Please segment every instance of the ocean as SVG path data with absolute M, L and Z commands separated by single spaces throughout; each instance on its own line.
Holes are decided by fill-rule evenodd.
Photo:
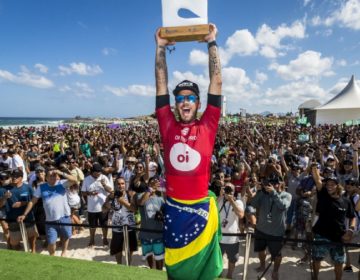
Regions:
M 57 126 L 63 123 L 67 120 L 69 120 L 69 118 L 47 118 L 33 117 L 29 118 L 19 117 L 0 117 L 0 127 L 6 128 L 27 126 L 26 127 L 32 126 L 36 127 L 45 126 Z

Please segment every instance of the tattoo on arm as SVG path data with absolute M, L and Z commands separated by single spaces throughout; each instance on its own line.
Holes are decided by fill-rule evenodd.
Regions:
M 221 71 L 221 66 L 220 59 L 217 48 L 216 46 L 213 46 L 209 48 L 209 79 L 210 77 L 209 93 L 220 95 L 221 93 L 222 78 Z
M 156 89 L 157 95 L 163 95 L 168 94 L 168 87 L 167 89 L 168 81 L 168 73 L 166 61 L 166 50 L 164 46 L 158 46 L 156 52 L 155 72 L 156 80 Z
M 216 47 L 214 46 L 209 49 L 209 72 L 210 80 L 212 79 L 214 75 L 219 75 L 221 74 L 220 69 L 220 61 L 218 53 Z

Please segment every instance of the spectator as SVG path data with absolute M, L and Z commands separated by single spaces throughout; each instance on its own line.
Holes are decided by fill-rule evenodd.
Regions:
M 37 203 L 40 198 L 42 198 L 47 222 L 51 222 L 51 224 L 46 224 L 46 235 L 48 246 L 48 251 L 51 256 L 55 255 L 57 237 L 60 237 L 62 248 L 61 256 L 66 256 L 68 246 L 71 235 L 71 227 L 69 226 L 55 225 L 58 223 L 70 223 L 70 209 L 68 203 L 66 189 L 77 180 L 72 176 L 53 168 L 49 168 L 46 173 L 46 180 L 47 182 L 39 186 L 34 192 L 34 196 L 27 206 L 22 215 L 18 217 L 18 221 L 20 222 L 27 218 L 33 207 Z M 60 176 L 64 177 L 67 180 L 60 180 Z
M 220 215 L 220 219 L 222 227 L 222 233 L 226 233 L 237 234 L 240 232 L 239 223 L 239 219 L 242 219 L 244 216 L 244 205 L 242 201 L 238 199 L 234 196 L 235 190 L 234 185 L 230 183 L 226 183 L 224 188 L 221 188 L 220 194 L 217 200 Z M 235 236 L 222 236 L 220 243 L 221 250 L 223 255 L 226 253 L 228 260 L 228 270 L 226 278 L 231 279 L 233 278 L 233 274 L 235 267 L 235 265 L 239 257 L 239 251 L 240 247 L 239 238 Z
M 144 192 L 138 188 L 133 189 L 140 192 L 136 194 L 136 204 L 139 209 L 141 217 L 141 228 L 158 231 L 162 231 L 163 227 L 163 214 L 164 200 L 159 191 L 160 183 L 158 177 L 152 177 L 149 181 L 149 189 Z M 164 245 L 162 237 L 162 233 L 155 233 L 140 231 L 139 238 L 141 242 L 143 259 L 147 261 L 150 268 L 155 268 L 162 271 L 164 256 Z M 155 267 L 154 264 L 154 259 L 155 261 Z
M 282 241 L 273 240 L 276 238 L 280 238 L 284 235 L 285 229 L 286 212 L 291 203 L 291 195 L 284 191 L 284 184 L 279 177 L 275 176 L 263 181 L 263 187 L 261 191 L 258 191 L 249 204 L 259 210 L 259 217 L 257 223 L 255 232 L 254 251 L 257 252 L 260 262 L 259 272 L 265 270 L 266 249 L 267 247 L 271 255 L 271 258 L 274 263 L 274 268 L 272 274 L 272 279 L 275 280 L 279 279 L 279 270 L 282 258 L 281 253 L 282 245 Z
M 312 170 L 313 177 L 315 181 L 317 190 L 317 197 L 318 201 L 316 211 L 318 214 L 318 219 L 313 228 L 315 242 L 316 241 L 334 242 L 338 243 L 347 242 L 351 239 L 355 229 L 356 223 L 354 209 L 348 199 L 342 196 L 342 188 L 337 177 L 334 176 L 327 178 L 322 182 L 319 171 L 320 170 L 313 165 Z M 334 263 L 335 280 L 339 280 L 342 279 L 343 264 L 345 263 L 345 251 L 343 246 L 339 245 L 325 244 L 314 245 L 312 251 L 313 255 L 314 279 L 317 280 L 318 278 L 321 260 L 329 253 Z M 349 225 L 348 230 L 346 230 L 346 218 L 349 218 Z
M 6 216 L 9 221 L 9 242 L 12 249 L 16 250 L 20 250 L 20 242 L 22 238 L 20 230 L 20 226 L 17 222 L 17 218 L 22 214 L 29 203 L 33 196 L 33 192 L 32 188 L 28 185 L 23 183 L 23 177 L 24 175 L 21 169 L 16 169 L 11 172 L 11 182 L 10 186 L 4 186 L 0 194 L 0 208 L 5 205 L 6 209 Z M 38 235 L 34 225 L 34 216 L 32 211 L 28 217 L 24 220 L 31 251 L 34 253 L 36 252 L 36 239 Z
M 88 245 L 90 247 L 95 246 L 95 237 L 96 227 L 102 226 L 103 240 L 103 246 L 107 246 L 109 245 L 107 237 L 108 229 L 103 226 L 107 226 L 108 212 L 103 212 L 102 208 L 109 193 L 111 193 L 113 190 L 107 177 L 102 173 L 103 167 L 98 163 L 94 163 L 91 170 L 91 175 L 87 176 L 84 180 L 82 188 L 82 193 L 87 201 L 88 219 L 90 227 L 90 241 Z
M 113 192 L 107 197 L 105 205 L 106 208 L 112 211 L 112 226 L 119 226 L 112 228 L 112 238 L 110 248 L 110 254 L 115 256 L 117 263 L 120 264 L 122 263 L 122 253 L 124 250 L 124 243 L 123 226 L 136 227 L 134 214 L 135 208 L 131 202 L 131 198 L 126 190 L 125 181 L 124 177 L 118 177 L 115 181 L 115 191 Z M 131 264 L 131 260 L 133 253 L 138 250 L 136 231 L 130 228 L 128 229 L 129 237 L 128 242 L 128 246 L 130 253 L 129 265 Z

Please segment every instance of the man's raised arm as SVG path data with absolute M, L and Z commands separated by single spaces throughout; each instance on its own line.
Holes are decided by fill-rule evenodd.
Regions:
M 160 30 L 159 28 L 156 32 L 155 36 L 156 44 L 156 56 L 155 67 L 156 89 L 156 95 L 158 96 L 163 95 L 167 95 L 168 93 L 168 73 L 166 61 L 166 46 L 175 44 L 175 42 L 170 42 L 166 39 L 162 39 L 160 36 Z
M 222 80 L 221 69 L 220 57 L 218 52 L 218 48 L 215 39 L 216 41 L 217 32 L 218 32 L 216 27 L 214 24 L 210 24 L 210 33 L 204 39 L 207 43 L 208 41 L 209 64 L 209 79 L 210 77 L 209 93 L 215 95 L 221 95 Z

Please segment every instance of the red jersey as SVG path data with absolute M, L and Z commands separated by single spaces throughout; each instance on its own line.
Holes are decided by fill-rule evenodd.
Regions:
M 208 196 L 208 184 L 210 177 L 211 159 L 219 120 L 221 111 L 219 107 L 208 104 L 206 109 L 200 120 L 196 120 L 189 124 L 185 124 L 176 121 L 174 114 L 171 112 L 170 105 L 166 105 L 159 108 L 156 111 L 161 136 L 164 148 L 164 154 L 165 172 L 167 184 L 166 189 L 166 194 L 172 198 L 186 200 L 195 200 Z

